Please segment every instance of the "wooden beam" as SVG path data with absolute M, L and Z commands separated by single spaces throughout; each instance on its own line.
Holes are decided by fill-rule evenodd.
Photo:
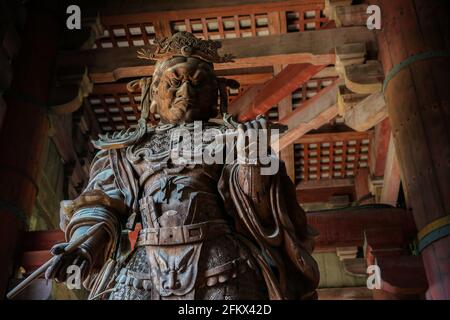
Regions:
M 355 187 L 356 201 L 359 201 L 366 198 L 371 195 L 369 188 L 368 178 L 370 174 L 369 168 L 365 167 L 367 168 L 359 168 L 355 176 Z M 370 201 L 369 199 L 366 201 Z
M 315 190 L 325 188 L 331 188 L 354 187 L 354 179 L 352 178 L 344 178 L 340 179 L 329 179 L 311 180 L 303 181 L 298 184 L 297 183 L 296 190 L 298 191 Z
M 371 146 L 371 155 L 370 159 L 371 163 L 370 165 L 371 171 L 371 175 L 375 177 L 382 177 L 384 174 L 386 163 L 386 157 L 390 140 L 391 132 L 390 119 L 386 119 L 375 126 L 374 135 L 374 142 Z
M 384 77 L 382 66 L 380 62 L 375 60 L 370 60 L 363 64 L 348 65 L 344 67 L 344 71 L 345 85 L 352 91 L 356 93 L 363 94 L 369 94 L 376 93 L 381 91 Z
M 360 43 L 352 43 L 344 44 L 335 48 L 336 60 L 335 68 L 339 75 L 343 78 L 345 71 L 345 66 L 356 64 L 360 64 L 364 63 L 366 55 L 366 47 L 364 42 Z
M 294 150 L 294 145 L 287 147 L 280 152 L 280 158 L 284 161 L 287 173 L 293 183 L 295 184 L 295 173 Z M 278 104 L 278 118 L 282 118 L 288 115 L 292 110 L 292 94 L 288 94 L 286 97 L 281 100 Z M 274 65 L 274 70 L 275 74 L 280 73 L 283 69 L 283 65 Z
M 288 131 L 287 133 L 280 137 L 278 143 L 273 146 L 275 152 L 282 150 L 286 147 L 291 144 L 299 138 L 307 133 L 312 130 L 317 129 L 324 125 L 328 123 L 338 115 L 338 108 L 336 104 L 334 104 L 316 116 L 307 123 L 301 124 L 296 128 Z
M 356 140 L 367 139 L 371 138 L 372 132 L 365 132 L 347 131 L 345 132 L 334 132 L 318 133 L 305 135 L 297 140 L 296 140 L 295 144 L 309 144 L 314 143 L 333 142 L 337 142 L 345 140 Z
M 279 122 L 288 126 L 289 130 L 279 138 L 279 141 L 272 146 L 276 152 L 283 149 L 287 146 L 293 143 L 298 139 L 311 130 L 316 129 L 328 122 L 338 115 L 338 108 L 336 104 L 338 88 L 341 81 L 337 79 L 330 85 L 321 91 L 287 116 L 280 120 Z
M 399 167 L 392 135 L 391 136 L 386 157 L 386 165 L 385 167 L 383 184 L 380 201 L 382 203 L 388 204 L 396 206 L 399 193 L 401 180 Z
M 265 83 L 273 78 L 273 73 L 262 73 L 258 74 L 240 74 L 236 75 L 224 76 L 224 78 L 232 79 L 237 81 L 239 82 L 241 86 L 245 86 L 261 84 Z
M 30 273 L 35 270 L 37 269 L 44 264 L 50 259 L 53 257 L 49 250 L 40 250 L 38 251 L 28 251 L 23 253 L 21 257 L 20 264 L 20 266 L 24 268 L 26 273 Z
M 377 92 L 370 95 L 359 102 L 351 108 L 345 110 L 344 115 L 344 120 L 346 125 L 353 129 L 357 131 L 366 131 L 370 129 L 388 117 L 387 109 L 383 93 Z
M 187 18 L 197 18 L 202 15 L 208 15 L 209 17 L 233 15 L 244 13 L 248 14 L 253 13 L 260 13 L 264 7 L 265 12 L 279 11 L 302 7 L 310 8 L 317 7 L 318 9 L 323 7 L 323 0 L 309 0 L 305 1 L 291 0 L 220 0 L 213 1 L 205 0 L 178 1 L 180 0 L 153 0 L 150 2 L 127 2 L 117 1 L 99 10 L 103 23 L 114 24 L 120 18 L 121 23 L 134 23 L 145 17 L 149 20 L 157 19 L 163 15 L 171 20 L 179 20 Z
M 374 289 L 373 296 L 374 300 L 388 300 L 411 299 L 424 299 L 428 285 L 423 262 L 421 256 L 385 256 L 376 258 L 376 263 L 379 267 L 381 271 L 381 290 Z
M 308 223 L 319 232 L 316 242 L 316 252 L 335 252 L 336 247 L 357 246 L 362 247 L 364 243 L 364 230 L 374 228 L 396 227 L 401 228 L 406 239 L 414 239 L 417 231 L 414 220 L 410 212 L 403 209 L 393 208 L 389 206 L 383 207 L 380 206 L 376 207 L 363 206 L 361 207 L 351 207 L 347 209 L 341 209 L 312 212 L 307 212 L 307 219 Z
M 65 241 L 64 233 L 60 230 L 47 230 L 45 231 L 31 231 L 24 233 L 23 239 L 22 250 L 25 251 L 34 251 L 47 250 L 51 249 L 53 245 Z
M 354 183 L 354 179 L 350 178 L 344 178 L 342 179 L 328 179 L 312 180 L 302 181 L 296 185 L 297 196 L 297 200 L 302 204 L 311 203 L 328 202 L 332 202 L 333 198 L 344 196 L 348 197 L 346 201 L 351 201 L 354 197 L 355 187 Z
M 328 66 L 330 67 L 326 67 L 313 76 L 312 79 L 330 78 L 334 78 L 338 77 L 338 73 L 336 72 L 336 68 L 333 66 Z
M 324 66 L 317 66 L 309 64 L 296 64 L 294 65 L 289 65 L 281 71 L 272 79 L 267 82 L 263 85 L 251 89 L 236 99 L 229 107 L 229 111 L 232 115 L 237 116 L 239 121 L 248 121 L 260 114 L 264 114 L 284 98 L 291 94 L 295 90 L 310 79 L 315 74 L 324 68 Z
M 339 114 L 340 116 L 344 116 L 347 110 L 350 110 L 361 101 L 369 95 L 365 94 L 357 94 L 348 89 L 345 85 L 341 85 L 340 87 L 339 85 L 338 100 Z
M 219 50 L 220 54 L 229 53 L 235 56 L 234 62 L 218 64 L 214 65 L 216 70 L 223 70 L 250 67 L 272 66 L 274 64 L 291 64 L 310 63 L 316 65 L 329 65 L 335 63 L 334 47 L 351 42 L 365 42 L 368 50 L 375 50 L 375 33 L 363 27 L 347 28 L 291 33 L 265 36 L 221 40 L 223 47 Z M 147 76 L 153 73 L 154 67 L 154 62 L 137 58 L 135 46 L 134 47 L 118 48 L 96 49 L 71 52 L 60 52 L 58 60 L 58 66 L 87 66 L 91 79 L 95 82 L 113 82 L 121 78 Z M 140 48 L 145 48 L 154 51 L 156 46 L 151 45 Z
M 405 239 L 402 228 L 396 227 L 388 227 L 374 228 L 366 229 L 364 233 L 365 236 L 363 252 L 364 250 L 364 257 L 368 265 L 374 265 L 377 257 L 384 256 L 392 256 L 394 255 L 399 256 L 408 254 L 408 243 L 409 239 Z
M 337 78 L 332 84 L 325 88 L 301 106 L 302 107 L 297 108 L 287 116 L 281 119 L 280 118 L 280 123 L 287 125 L 291 129 L 296 129 L 299 125 L 308 123 L 316 117 L 322 112 L 327 110 L 332 106 L 336 104 L 338 87 L 342 81 Z M 301 137 L 296 137 L 295 141 L 296 140 Z

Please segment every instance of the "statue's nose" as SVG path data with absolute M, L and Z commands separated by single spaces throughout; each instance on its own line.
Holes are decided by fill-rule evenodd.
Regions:
M 170 290 L 176 289 L 179 287 L 179 283 L 177 280 L 177 275 L 176 271 L 169 271 L 169 273 L 167 281 L 164 285 L 164 288 L 167 289 L 172 289 Z
M 192 92 L 192 88 L 190 83 L 188 82 L 190 81 L 184 81 L 177 91 L 177 97 L 187 97 L 191 96 Z

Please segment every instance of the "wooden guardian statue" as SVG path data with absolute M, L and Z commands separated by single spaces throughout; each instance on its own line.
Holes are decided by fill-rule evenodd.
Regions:
M 55 246 L 52 250 L 58 256 L 46 271 L 46 277 L 65 282 L 69 265 L 79 265 L 84 286 L 91 291 L 90 299 L 132 300 L 207 299 L 315 299 L 319 277 L 317 264 L 311 255 L 313 249 L 315 232 L 307 224 L 305 214 L 297 202 L 295 188 L 286 173 L 284 165 L 279 159 L 279 170 L 271 175 L 261 175 L 262 163 L 215 163 L 211 164 L 174 161 L 172 152 L 174 131 L 182 129 L 186 132 L 216 132 L 192 147 L 193 153 L 204 151 L 213 139 L 231 129 L 241 132 L 267 129 L 268 124 L 263 116 L 247 123 L 237 123 L 225 117 L 223 123 L 209 121 L 221 113 L 226 113 L 226 86 L 237 86 L 233 81 L 217 78 L 212 64 L 231 61 L 231 56 L 218 56 L 219 42 L 201 40 L 186 32 L 178 32 L 170 38 L 158 41 L 156 52 L 140 51 L 140 57 L 157 60 L 153 76 L 131 84 L 130 89 L 142 88 L 142 115 L 137 128 L 101 136 L 94 144 L 99 150 L 91 166 L 89 183 L 79 197 L 72 201 L 64 201 L 61 208 L 61 225 L 68 243 Z M 65 252 L 64 247 L 87 232 L 88 228 L 102 222 L 102 229 L 73 250 Z M 133 251 L 127 245 L 127 232 L 134 229 L 137 222 L 143 225 Z M 159 125 L 149 125 L 147 119 L 159 114 Z M 243 144 L 242 151 L 249 147 Z

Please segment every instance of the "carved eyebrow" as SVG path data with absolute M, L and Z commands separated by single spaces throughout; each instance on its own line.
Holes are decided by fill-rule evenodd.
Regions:
M 205 73 L 205 71 L 201 69 L 197 69 L 195 73 L 192 78 L 194 78 L 194 79 L 198 77 L 200 75 L 204 75 Z
M 177 72 L 176 68 L 170 68 L 166 70 L 166 76 L 173 77 L 174 77 L 178 78 L 179 76 L 178 72 Z

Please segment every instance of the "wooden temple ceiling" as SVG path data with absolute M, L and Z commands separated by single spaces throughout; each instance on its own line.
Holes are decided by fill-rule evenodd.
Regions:
M 403 267 L 424 268 L 409 253 L 408 246 L 417 233 L 410 211 L 377 204 L 384 203 L 396 205 L 400 188 L 400 175 L 382 88 L 384 75 L 380 62 L 375 33 L 365 26 L 367 1 L 335 0 L 193 0 L 188 1 L 160 0 L 145 1 L 141 0 L 87 1 L 83 9 L 83 33 L 66 32 L 66 42 L 56 58 L 57 73 L 50 111 L 51 135 L 63 163 L 68 185 L 68 198 L 76 197 L 86 184 L 91 160 L 96 151 L 90 143 L 100 133 L 115 131 L 135 126 L 140 116 L 140 92 L 127 92 L 127 82 L 152 74 L 155 63 L 137 59 L 136 50 L 143 48 L 154 51 L 154 40 L 181 31 L 188 31 L 203 39 L 222 40 L 221 53 L 231 53 L 236 57 L 234 63 L 215 64 L 217 75 L 237 80 L 242 87 L 229 91 L 229 112 L 247 121 L 261 112 L 272 120 L 289 126 L 288 132 L 281 137 L 280 156 L 286 164 L 288 173 L 296 185 L 298 202 L 308 211 L 307 222 L 319 231 L 316 252 L 337 254 L 345 269 L 352 264 L 365 266 L 393 257 L 393 252 L 403 259 L 401 273 L 405 273 Z M 39 240 L 40 234 L 31 234 L 24 259 L 23 265 L 33 269 L 47 259 L 50 245 Z M 16 36 L 8 27 L 0 30 L 8 35 L 2 43 L 8 54 L 14 53 Z M 0 92 L 11 75 L 8 71 L 0 75 Z M 364 250 L 365 261 L 362 265 L 356 256 L 357 249 Z M 41 238 L 52 243 L 61 238 L 61 233 L 54 232 L 54 239 Z M 10 60 L 0 56 L 0 65 Z M 377 203 L 375 206 L 358 206 Z M 3 102 L 0 94 L 0 108 Z M 152 121 L 158 121 L 156 114 Z
M 239 81 L 241 85 L 240 89 L 229 90 L 229 113 L 238 114 L 242 121 L 263 112 L 270 120 L 287 124 L 291 130 L 283 142 L 282 153 L 290 175 L 297 185 L 300 202 L 328 202 L 334 195 L 347 194 L 350 201 L 356 200 L 354 179 L 359 169 L 368 169 L 378 164 L 371 155 L 374 142 L 373 131 L 356 132 L 345 126 L 343 114 L 338 108 L 336 99 L 338 87 L 343 86 L 339 79 L 343 77 L 337 66 L 342 63 L 339 58 L 355 60 L 353 51 L 346 55 L 346 45 L 354 43 L 364 43 L 364 58 L 375 58 L 377 50 L 374 33 L 359 24 L 351 24 L 343 28 L 337 28 L 333 15 L 329 13 L 331 0 L 286 0 L 208 1 L 199 0 L 190 2 L 168 1 L 113 1 L 98 9 L 98 16 L 84 17 L 85 25 L 91 28 L 91 37 L 77 50 L 64 50 L 60 52 L 57 61 L 59 82 L 62 87 L 87 74 L 91 87 L 83 92 L 83 106 L 79 121 L 89 118 L 95 128 L 86 131 L 91 140 L 98 133 L 135 127 L 140 116 L 140 92 L 128 92 L 126 86 L 129 81 L 153 74 L 154 62 L 137 58 L 136 50 L 143 48 L 154 50 L 154 38 L 166 37 L 178 31 L 188 31 L 203 39 L 222 40 L 221 53 L 232 53 L 235 57 L 234 62 L 214 65 L 218 75 Z M 330 124 L 328 133 L 312 134 L 308 132 Z M 337 48 L 344 45 L 344 55 L 336 56 Z M 151 121 L 157 122 L 159 117 L 155 114 Z

